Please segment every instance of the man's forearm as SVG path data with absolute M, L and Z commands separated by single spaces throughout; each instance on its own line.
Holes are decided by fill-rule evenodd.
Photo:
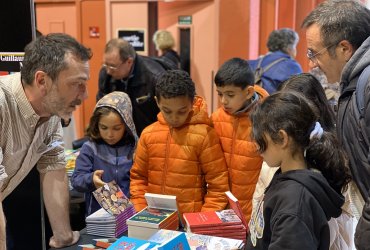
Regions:
M 53 232 L 54 238 L 58 241 L 65 242 L 72 241 L 72 233 L 70 225 L 69 212 L 69 200 L 68 179 L 64 169 L 60 169 L 62 170 L 51 171 L 41 175 L 41 185 L 42 185 L 44 201 L 45 205 Z

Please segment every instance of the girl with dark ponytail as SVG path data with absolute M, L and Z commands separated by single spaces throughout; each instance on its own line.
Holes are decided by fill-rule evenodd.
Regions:
M 331 132 L 324 131 L 318 119 L 319 115 L 316 106 L 299 93 L 293 92 L 277 92 L 269 97 L 251 113 L 251 119 L 253 124 L 252 135 L 258 146 L 259 150 L 265 161 L 270 167 L 279 167 L 270 184 L 266 189 L 264 197 L 253 212 L 249 226 L 250 232 L 247 244 L 247 249 L 267 249 L 272 247 L 276 249 L 329 249 L 330 239 L 328 220 L 332 217 L 338 217 L 342 212 L 341 207 L 345 201 L 341 193 L 346 187 L 350 180 L 350 176 L 346 158 L 336 139 L 335 135 Z

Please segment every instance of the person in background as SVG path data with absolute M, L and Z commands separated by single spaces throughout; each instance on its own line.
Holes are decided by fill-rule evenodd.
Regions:
M 248 222 L 250 218 L 252 209 L 252 197 L 262 165 L 262 158 L 258 152 L 256 147 L 250 136 L 251 124 L 249 116 L 250 112 L 255 105 L 268 95 L 266 91 L 260 87 L 254 84 L 254 75 L 247 61 L 239 58 L 232 58 L 224 63 L 217 72 L 214 80 L 219 98 L 222 106 L 211 115 L 212 121 L 216 132 L 220 138 L 227 165 L 228 166 L 230 190 L 239 201 L 245 217 Z
M 251 114 L 252 126 L 252 134 L 267 165 L 271 167 L 279 167 L 258 205 L 257 209 L 253 211 L 249 226 L 250 233 L 248 237 L 246 249 L 329 249 L 330 239 L 330 233 L 328 222 L 330 218 L 340 216 L 344 198 L 341 193 L 346 187 L 350 180 L 350 176 L 345 155 L 338 142 L 334 133 L 329 131 L 324 131 L 319 121 L 318 111 L 313 103 L 296 91 L 289 92 L 278 92 L 266 98 Z
M 303 21 L 302 27 L 306 29 L 307 53 L 310 68 L 318 67 L 324 72 L 329 83 L 340 82 L 340 96 L 338 101 L 337 130 L 339 141 L 347 153 L 354 182 L 349 186 L 351 199 L 355 202 L 357 211 L 362 214 L 356 229 L 355 243 L 358 250 L 367 249 L 370 244 L 370 145 L 370 107 L 369 103 L 370 95 L 369 78 L 362 93 L 356 93 L 357 83 L 360 75 L 370 64 L 370 11 L 358 1 L 325 1 L 315 8 Z M 357 102 L 358 94 L 364 98 L 364 116 L 359 118 Z
M 172 35 L 169 31 L 163 30 L 158 30 L 154 33 L 153 37 L 153 41 L 155 45 L 157 52 L 158 50 L 160 54 L 159 56 L 174 64 L 177 69 L 180 69 L 180 57 L 176 51 L 174 50 L 175 42 L 175 41 Z
M 144 196 L 146 192 L 176 196 L 181 219 L 184 212 L 195 212 L 224 209 L 228 203 L 225 192 L 229 190 L 227 168 L 219 139 L 214 129 L 210 126 L 211 122 L 208 115 L 205 101 L 200 97 L 195 95 L 195 87 L 193 81 L 185 71 L 179 70 L 170 70 L 165 72 L 159 77 L 156 87 L 156 101 L 161 111 L 158 115 L 158 121 L 145 128 L 140 138 L 135 155 L 134 164 L 131 170 L 131 180 L 130 187 L 131 199 L 137 212 L 147 206 Z
M 114 38 L 109 41 L 106 45 L 104 54 L 103 65 L 99 73 L 99 83 L 98 92 L 96 97 L 96 101 L 100 100 L 105 95 L 114 91 L 119 91 L 127 93 L 131 101 L 133 109 L 133 118 L 138 135 L 140 135 L 144 128 L 157 120 L 157 115 L 159 111 L 154 99 L 155 93 L 155 87 L 156 77 L 165 70 L 158 62 L 148 57 L 138 55 L 130 43 L 122 39 Z
M 86 86 L 90 71 L 89 66 L 89 61 L 91 57 L 91 51 L 66 34 L 55 33 L 40 37 L 26 46 L 21 72 L 6 76 L 0 77 L 0 128 L 1 132 L 0 145 L 0 183 L 1 189 L 0 200 L 4 199 L 12 192 L 36 164 L 40 175 L 44 201 L 49 218 L 53 233 L 49 243 L 51 247 L 59 248 L 75 244 L 79 238 L 79 231 L 71 231 L 69 216 L 69 199 L 68 180 L 65 169 L 64 149 L 62 135 L 61 118 L 68 120 L 76 108 L 87 96 Z M 5 224 L 5 218 L 0 204 L 0 249 L 6 249 Z
M 318 111 L 319 115 L 319 121 L 324 131 L 329 131 L 335 133 L 335 115 L 325 95 L 324 90 L 316 77 L 308 73 L 303 73 L 289 78 L 289 79 L 279 86 L 278 91 L 287 92 L 295 91 L 302 94 L 314 104 Z M 329 221 L 330 231 L 330 250 L 348 250 L 354 248 L 354 227 L 356 223 L 356 220 L 353 215 L 350 198 L 347 190 L 343 194 L 345 197 L 345 203 L 342 207 L 343 212 L 339 218 L 333 218 Z M 264 161 L 256 187 L 256 189 L 253 195 L 253 210 L 256 210 L 258 204 L 263 197 L 264 192 L 279 167 L 269 167 Z
M 332 83 L 328 83 L 327 79 L 325 75 L 321 70 L 320 68 L 316 67 L 312 69 L 308 72 L 317 78 L 321 84 L 325 92 L 326 97 L 335 114 L 336 114 L 338 107 L 338 101 L 340 94 L 340 87 L 339 82 Z
M 133 162 L 133 156 L 138 138 L 135 127 L 133 122 L 131 101 L 126 93 L 116 91 L 106 95 L 101 99 L 97 103 L 90 121 L 86 134 L 90 141 L 84 143 L 76 160 L 76 166 L 71 179 L 71 184 L 77 191 L 85 193 L 86 216 L 90 215 L 101 208 L 99 204 L 93 196 L 92 191 L 113 180 L 118 184 L 126 196 L 129 198 L 130 172 Z
M 293 75 L 302 73 L 302 69 L 298 62 L 295 59 L 297 51 L 296 49 L 299 39 L 298 34 L 293 30 L 289 28 L 283 28 L 281 29 L 272 31 L 269 36 L 267 43 L 268 53 L 254 60 L 249 60 L 249 63 L 253 71 L 258 75 L 260 71 L 261 86 L 270 94 L 274 93 L 277 89 L 279 85 Z

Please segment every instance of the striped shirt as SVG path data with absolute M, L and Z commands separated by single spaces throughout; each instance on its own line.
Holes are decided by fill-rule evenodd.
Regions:
M 46 120 L 37 115 L 26 97 L 20 78 L 20 73 L 0 77 L 0 177 L 1 197 L 3 199 L 13 191 L 21 182 L 35 165 L 40 173 L 44 173 L 51 170 L 61 169 L 65 167 L 64 147 L 62 136 L 62 129 L 59 117 L 54 116 Z

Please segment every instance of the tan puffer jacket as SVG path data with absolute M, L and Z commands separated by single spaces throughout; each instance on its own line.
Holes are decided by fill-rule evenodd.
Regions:
M 251 131 L 252 127 L 249 117 L 250 108 L 243 112 L 236 115 L 231 115 L 225 112 L 222 107 L 220 108 L 212 114 L 212 121 L 218 135 L 219 135 L 227 164 L 229 172 L 230 190 L 239 201 L 246 219 L 249 222 L 252 210 L 252 198 L 262 165 L 263 159 L 257 151 L 256 145 L 251 138 Z M 268 96 L 267 92 L 259 86 L 255 86 L 255 92 L 258 94 L 259 98 L 254 100 L 255 103 Z M 250 107 L 254 106 L 253 102 Z
M 228 174 L 226 164 L 219 140 L 215 130 L 211 127 L 204 100 L 200 97 L 196 97 L 195 103 L 187 121 L 182 127 L 176 128 L 170 128 L 165 121 L 161 113 L 158 114 L 158 121 L 145 128 L 140 137 L 131 173 L 131 182 L 130 187 L 131 199 L 137 212 L 147 206 L 144 196 L 146 192 L 171 195 L 177 196 L 178 207 L 181 215 L 185 212 L 194 212 L 224 209 L 228 203 L 224 192 L 229 190 L 228 181 Z

